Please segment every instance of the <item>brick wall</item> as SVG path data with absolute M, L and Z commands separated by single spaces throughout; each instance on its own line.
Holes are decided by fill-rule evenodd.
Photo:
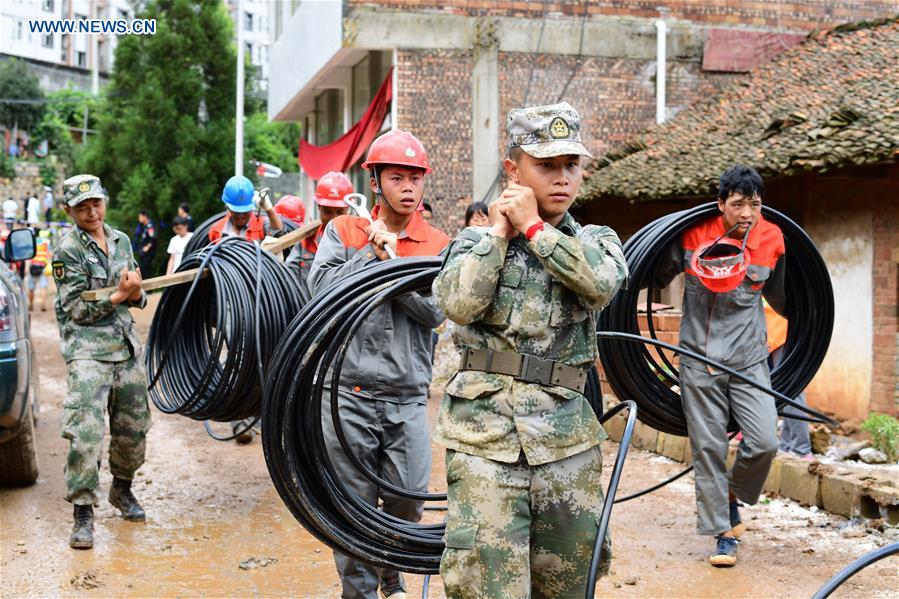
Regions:
M 654 18 L 659 16 L 659 7 L 667 7 L 670 17 L 706 24 L 739 25 L 808 31 L 852 21 L 892 17 L 897 11 L 895 0 L 848 0 L 823 2 L 819 0 L 797 0 L 789 3 L 766 1 L 741 1 L 735 0 L 698 2 L 694 0 L 589 0 L 588 15 Z M 526 17 L 535 18 L 547 13 L 558 13 L 569 16 L 582 16 L 585 4 L 582 0 L 530 1 L 474 0 L 347 0 L 349 8 L 370 6 L 404 10 L 436 11 L 451 14 L 478 16 Z
M 888 185 L 883 189 L 882 199 L 875 208 L 874 228 L 873 307 L 874 350 L 873 355 L 872 386 L 870 408 L 872 412 L 899 414 L 899 316 L 899 205 L 894 198 L 899 197 L 899 169 L 894 164 Z
M 461 228 L 460 217 L 471 200 L 471 163 L 472 159 L 471 106 L 471 52 L 446 50 L 410 51 L 400 50 L 397 54 L 397 85 L 398 127 L 411 132 L 421 140 L 427 150 L 433 170 L 426 183 L 425 199 L 434 207 L 434 224 L 453 237 Z

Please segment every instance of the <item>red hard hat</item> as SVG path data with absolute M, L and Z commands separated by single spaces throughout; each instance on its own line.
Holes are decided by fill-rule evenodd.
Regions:
M 299 224 L 303 223 L 305 216 L 305 207 L 302 201 L 299 197 L 291 195 L 286 195 L 281 198 L 273 208 L 278 214 Z
M 325 173 L 319 181 L 316 187 L 314 199 L 319 206 L 333 207 L 338 208 L 347 207 L 343 200 L 345 196 L 354 192 L 353 185 L 347 176 L 340 172 L 332 172 Z
M 695 250 L 692 256 L 690 265 L 693 272 L 704 286 L 711 291 L 717 293 L 725 293 L 736 289 L 743 280 L 750 262 L 750 256 L 748 251 L 741 242 L 730 238 L 723 238 L 705 243 Z
M 378 137 L 370 146 L 366 160 L 361 166 L 369 170 L 372 166 L 383 165 L 391 165 L 404 166 L 423 169 L 427 173 L 431 172 L 427 154 L 421 142 L 410 133 L 399 130 L 392 130 Z

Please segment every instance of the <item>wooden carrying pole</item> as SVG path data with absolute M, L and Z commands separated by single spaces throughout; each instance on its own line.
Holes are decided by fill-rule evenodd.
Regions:
M 314 221 L 278 238 L 263 243 L 262 248 L 276 255 L 295 244 L 315 233 L 320 225 L 320 221 Z M 192 282 L 197 276 L 199 269 L 196 268 L 166 275 L 144 279 L 141 286 L 144 291 L 149 291 Z M 114 286 L 85 291 L 81 293 L 81 299 L 88 301 L 96 301 L 112 294 L 118 288 Z M 208 276 L 209 272 L 208 268 L 199 274 L 200 278 Z

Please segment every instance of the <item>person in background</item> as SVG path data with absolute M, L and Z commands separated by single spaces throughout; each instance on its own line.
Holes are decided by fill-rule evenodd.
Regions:
M 8 230 L 12 230 L 18 214 L 19 207 L 17 202 L 12 197 L 8 197 L 2 204 L 2 213 L 5 226 Z
M 484 202 L 474 202 L 466 208 L 465 221 L 465 227 L 473 226 L 484 227 L 489 226 L 488 207 Z
M 809 426 L 806 421 L 783 417 L 779 445 L 780 450 L 808 460 L 812 459 L 812 451 L 810 439 Z M 767 331 L 768 361 L 768 368 L 772 371 L 782 363 L 785 356 L 785 346 L 787 335 L 788 321 L 777 313 L 765 300 L 764 307 Z M 784 415 L 801 413 L 790 405 L 784 409 Z M 799 404 L 806 405 L 805 393 L 801 392 L 795 399 Z
M 54 206 L 54 198 L 51 186 L 44 186 L 44 197 L 42 203 L 42 207 L 46 224 L 49 228 L 52 216 L 52 210 Z
M 26 220 L 29 227 L 36 227 L 40 222 L 40 204 L 34 192 L 31 196 L 26 199 L 25 210 Z
M 432 207 L 429 202 L 423 201 L 421 205 L 421 210 L 420 210 L 422 218 L 426 221 L 430 222 L 433 217 L 433 211 Z
M 153 268 L 152 263 L 156 254 L 157 240 L 157 231 L 154 222 L 149 216 L 147 212 L 143 210 L 139 212 L 138 219 L 142 227 L 141 235 L 138 241 L 138 251 L 141 273 L 142 277 L 148 278 L 153 276 Z
M 178 216 L 185 220 L 186 222 L 187 231 L 191 233 L 194 231 L 195 226 L 194 221 L 190 214 L 190 209 L 189 204 L 185 203 L 181 203 L 178 208 Z
M 189 241 L 194 234 L 188 231 L 188 221 L 184 218 L 178 215 L 173 222 L 173 228 L 175 235 L 171 238 L 167 247 L 167 252 L 169 256 L 167 265 L 166 274 L 171 274 L 177 270 L 182 260 L 184 251 Z

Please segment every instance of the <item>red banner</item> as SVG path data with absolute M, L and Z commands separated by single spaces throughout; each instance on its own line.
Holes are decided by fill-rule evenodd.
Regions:
M 313 145 L 301 139 L 298 159 L 300 168 L 316 181 L 329 171 L 345 172 L 359 160 L 377 135 L 386 116 L 392 97 L 392 69 L 388 73 L 363 116 L 341 137 L 332 143 L 322 146 Z

